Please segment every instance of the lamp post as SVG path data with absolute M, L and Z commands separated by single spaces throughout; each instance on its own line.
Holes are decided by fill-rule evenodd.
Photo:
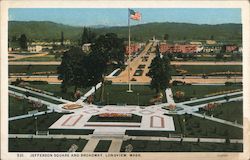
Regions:
M 140 99 L 139 95 L 140 96 L 139 92 L 138 94 L 137 92 L 137 101 L 138 107 L 140 105 L 139 101 Z
M 109 106 L 109 93 L 107 91 L 107 103 Z
M 35 125 L 36 135 L 37 133 L 37 117 L 35 117 Z
M 183 122 L 183 137 L 185 137 L 185 121 L 186 121 L 184 117 Z

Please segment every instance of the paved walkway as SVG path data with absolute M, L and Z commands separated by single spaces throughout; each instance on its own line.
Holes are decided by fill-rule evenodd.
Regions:
M 30 118 L 28 117 L 38 116 L 46 114 L 47 113 L 45 112 L 50 113 L 54 112 L 51 110 L 47 110 L 49 111 L 36 112 L 38 113 L 30 114 L 21 115 L 19 116 L 11 117 L 7 120 L 12 121 L 21 119 Z
M 167 102 L 171 104 L 175 104 L 173 97 L 173 96 L 171 88 L 167 88 L 165 91 Z
M 105 77 L 110 78 L 114 77 L 114 76 L 117 72 L 121 70 L 122 69 L 118 68 L 116 69 L 107 76 Z
M 83 95 L 80 99 L 82 101 L 86 100 L 88 96 L 93 95 L 91 94 L 95 93 L 95 89 L 98 90 L 102 85 L 101 81 L 100 83 L 99 83 L 94 87 L 91 88 L 88 92 Z
M 201 98 L 193 100 L 182 102 L 178 103 L 181 104 L 186 104 L 187 105 L 193 103 L 205 101 L 209 100 L 213 100 L 218 98 L 222 98 L 226 96 L 232 96 L 236 95 L 241 94 L 244 92 L 242 91 L 238 91 L 240 92 L 236 92 L 223 94 L 218 95 L 204 98 Z
M 243 128 L 243 125 L 235 123 L 236 122 L 232 122 L 221 119 L 214 117 L 208 116 L 201 114 L 192 112 L 191 114 L 198 117 L 203 118 L 214 121 L 220 123 L 221 123 L 232 126 L 239 128 Z
M 100 140 L 101 139 L 93 139 L 93 138 L 89 140 L 82 151 L 83 152 L 94 152 L 95 149 Z
M 109 148 L 108 152 L 120 152 L 120 151 L 123 141 L 122 139 L 114 139 L 114 141 L 113 139 Z
M 13 89 L 19 90 L 25 92 L 27 92 L 40 96 L 54 100 L 64 103 L 68 103 L 71 102 L 71 101 L 56 97 L 42 93 L 41 93 L 27 89 L 19 87 L 13 85 L 9 85 L 10 88 L 15 88 Z
M 110 138 L 106 137 L 100 138 L 92 138 L 91 139 L 92 135 L 55 135 L 51 134 L 47 135 L 43 135 L 25 134 L 9 134 L 9 138 L 37 138 L 52 139 L 50 138 L 60 139 L 64 138 L 71 139 L 80 139 L 78 138 L 89 140 L 88 143 L 88 147 L 87 144 L 83 150 L 84 151 L 94 150 L 100 139 L 101 140 L 110 140 L 114 141 L 114 144 L 113 145 L 119 147 L 120 143 L 122 141 L 130 140 L 137 140 L 156 141 L 172 141 L 179 142 L 182 140 L 185 142 L 197 142 L 199 138 L 200 140 L 200 142 L 211 143 L 225 143 L 226 139 L 222 138 L 201 138 L 193 137 L 175 138 L 163 137 L 143 136 L 127 136 L 129 135 L 123 136 L 125 137 L 119 140 L 121 140 L 121 141 L 117 141 L 119 139 L 115 139 L 111 137 Z M 244 142 L 243 139 L 230 139 L 230 143 L 242 143 Z M 115 150 L 111 144 L 109 150 Z

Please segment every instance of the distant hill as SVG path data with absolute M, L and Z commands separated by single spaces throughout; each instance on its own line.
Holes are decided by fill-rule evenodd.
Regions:
M 131 34 L 132 40 L 139 40 L 145 41 L 152 38 L 154 36 L 159 39 L 162 39 L 164 34 L 168 34 L 170 40 L 203 40 L 210 39 L 212 35 L 215 40 L 230 40 L 241 41 L 242 37 L 242 24 L 229 24 L 209 25 L 201 24 L 203 25 L 184 23 L 175 23 L 165 22 L 163 23 L 150 23 L 133 26 L 131 28 Z M 61 31 L 63 31 L 65 39 L 69 39 L 76 40 L 80 39 L 83 27 L 70 26 L 47 21 L 31 21 L 27 22 L 21 21 L 9 21 L 9 36 L 10 40 L 13 36 L 19 37 L 23 33 L 30 39 L 60 40 Z M 97 27 L 93 27 L 93 30 L 98 34 L 103 34 L 111 32 L 118 34 L 121 37 L 128 38 L 128 30 L 127 26 L 121 27 L 106 27 L 99 26 Z

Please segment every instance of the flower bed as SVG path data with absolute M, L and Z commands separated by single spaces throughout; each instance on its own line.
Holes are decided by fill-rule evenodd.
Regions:
M 124 113 L 105 113 L 97 115 L 100 117 L 105 118 L 110 117 L 108 118 L 117 117 L 132 117 L 132 114 Z
M 67 110 L 71 110 L 75 109 L 82 108 L 82 106 L 78 104 L 67 104 L 62 107 L 62 108 Z

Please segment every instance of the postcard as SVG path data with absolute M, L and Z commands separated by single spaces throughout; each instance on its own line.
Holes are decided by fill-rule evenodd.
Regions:
M 35 1 L 22 0 L 18 1 L 1 1 L 1 128 L 1 160 L 21 159 L 140 159 L 201 159 L 250 160 L 249 137 L 249 111 L 249 50 L 250 34 L 249 1 L 157 1 L 65 1 L 61 0 L 47 1 Z

